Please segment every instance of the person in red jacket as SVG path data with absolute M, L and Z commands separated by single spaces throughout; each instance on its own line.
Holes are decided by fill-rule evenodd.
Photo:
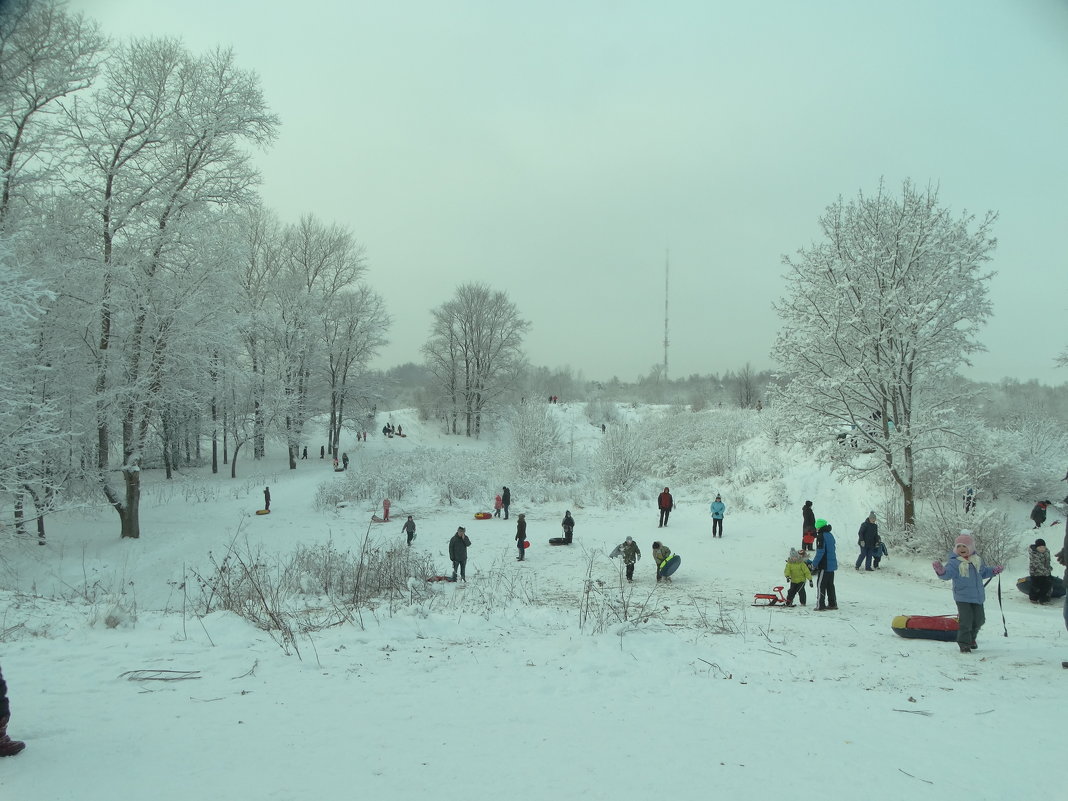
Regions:
M 670 493 L 669 488 L 665 487 L 663 491 L 658 497 L 658 505 L 660 513 L 659 523 L 658 527 L 667 527 L 669 516 L 674 507 L 673 497 Z

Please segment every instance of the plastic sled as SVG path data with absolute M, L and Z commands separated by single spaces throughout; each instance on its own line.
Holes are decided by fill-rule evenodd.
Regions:
M 786 597 L 782 594 L 783 586 L 776 586 L 771 593 L 755 593 L 752 606 L 768 606 L 785 605 L 787 601 Z
M 259 509 L 261 510 L 256 510 L 255 514 L 258 515 L 265 515 L 270 514 L 270 511 L 266 509 Z
M 554 537 L 549 539 L 549 544 L 554 546 L 568 545 L 572 543 L 565 537 Z
M 892 629 L 899 636 L 912 639 L 926 639 L 949 642 L 955 641 L 959 630 L 959 622 L 957 617 L 952 615 L 932 616 L 898 615 L 892 620 Z
M 1061 598 L 1065 596 L 1066 592 L 1065 584 L 1062 578 L 1058 576 L 1053 576 L 1052 579 L 1050 598 Z M 1026 576 L 1018 579 L 1016 585 L 1018 590 L 1026 594 L 1030 595 L 1030 577 Z
M 670 576 L 675 572 L 676 572 L 681 563 L 681 558 L 679 554 L 674 554 L 664 562 L 660 569 L 660 577 L 665 578 Z
M 437 576 L 431 576 L 426 578 L 427 582 L 454 582 L 457 580 L 450 576 L 440 575 Z
M 529 540 L 525 540 L 522 543 L 522 547 L 527 550 L 530 546 L 530 542 Z
M 474 519 L 479 520 L 487 520 L 492 518 L 492 513 L 486 512 L 478 512 L 474 514 Z

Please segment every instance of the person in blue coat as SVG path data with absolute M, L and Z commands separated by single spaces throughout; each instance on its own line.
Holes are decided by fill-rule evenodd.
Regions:
M 812 571 L 817 574 L 818 593 L 816 611 L 838 610 L 834 578 L 837 568 L 836 545 L 831 526 L 826 520 L 818 519 L 815 523 L 817 528 L 816 549 L 812 559 L 811 566 Z
M 984 564 L 982 558 L 977 554 L 974 540 L 969 531 L 964 531 L 956 538 L 953 552 L 949 554 L 945 564 L 936 560 L 931 565 L 940 579 L 952 581 L 953 598 L 958 609 L 959 628 L 957 640 L 961 653 L 969 653 L 977 648 L 976 638 L 979 630 L 985 622 L 985 591 L 984 580 L 1002 572 L 1002 566 L 992 567 Z
M 721 497 L 718 493 L 710 507 L 710 511 L 712 519 L 712 536 L 722 538 L 722 534 L 723 520 L 725 512 L 725 504 L 721 501 Z

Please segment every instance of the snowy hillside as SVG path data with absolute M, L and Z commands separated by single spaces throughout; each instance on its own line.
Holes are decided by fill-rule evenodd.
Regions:
M 424 492 L 394 502 L 389 523 L 370 523 L 380 498 L 319 512 L 314 501 L 324 482 L 343 481 L 312 439 L 308 459 L 291 472 L 279 447 L 258 463 L 244 459 L 235 480 L 194 469 L 168 482 L 146 473 L 141 540 L 120 541 L 115 514 L 101 504 L 48 519 L 48 546 L 4 532 L 0 554 L 0 660 L 12 700 L 11 735 L 28 742 L 25 753 L 0 763 L 0 798 L 27 801 L 121 799 L 495 798 L 760 799 L 811 792 L 835 799 L 1007 799 L 1023 793 L 1055 798 L 1062 784 L 1051 749 L 1061 728 L 1054 707 L 1068 644 L 1060 606 L 1035 607 L 1013 585 L 1027 567 L 1022 555 L 990 584 L 979 651 L 963 656 L 952 643 L 900 639 L 889 628 L 894 615 L 954 613 L 949 587 L 932 574 L 929 555 L 912 559 L 893 552 L 874 573 L 854 572 L 855 531 L 869 511 L 885 501 L 863 484 L 843 484 L 811 462 L 787 465 L 777 484 L 706 479 L 671 488 L 678 505 L 666 529 L 657 529 L 656 495 L 667 482 L 652 476 L 627 503 L 604 506 L 594 497 L 532 504 L 521 476 L 506 475 L 485 487 L 482 502 L 446 505 Z M 231 553 L 274 569 L 298 548 L 403 550 L 402 522 L 411 513 L 418 527 L 409 562 L 449 573 L 448 538 L 463 524 L 472 542 L 465 586 L 410 576 L 408 587 L 330 627 L 297 632 L 291 647 L 228 611 L 197 617 L 206 576 Z M 839 546 L 838 611 L 816 614 L 812 589 L 805 608 L 754 608 L 753 595 L 783 584 L 784 558 L 800 542 L 800 507 L 806 498 L 834 527 Z M 509 448 L 505 437 L 445 437 L 409 410 L 378 416 L 403 427 L 406 437 L 342 440 L 355 475 L 391 453 L 456 450 L 492 461 Z M 573 471 L 591 471 L 602 433 L 578 404 L 553 407 Z M 670 584 L 656 584 L 650 550 L 658 538 L 682 556 L 682 566 Z M 632 585 L 608 552 L 630 534 L 643 550 Z M 511 519 L 473 520 L 505 483 L 512 491 Z M 708 503 L 717 491 L 728 505 L 723 539 L 711 539 Z M 308 621 L 337 615 L 307 576 Z M 566 508 L 577 518 L 573 547 L 550 547 Z M 515 516 L 524 512 L 532 544 L 523 563 L 515 561 Z M 739 465 L 777 457 L 759 440 L 738 456 Z M 1020 525 L 1020 547 L 1033 540 L 1024 505 L 1004 509 Z M 615 426 L 669 411 L 624 407 Z M 272 489 L 271 515 L 257 516 L 265 485 Z M 1058 548 L 1063 527 L 1042 532 Z

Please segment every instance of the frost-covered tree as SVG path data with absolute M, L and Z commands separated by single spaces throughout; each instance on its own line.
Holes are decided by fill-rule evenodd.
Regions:
M 561 434 L 558 419 L 550 411 L 549 405 L 544 403 L 527 402 L 518 406 L 511 418 L 510 425 L 514 457 L 518 476 L 552 478 L 561 455 Z
M 330 393 L 330 414 L 329 433 L 332 452 L 338 451 L 341 426 L 345 415 L 346 403 L 357 393 L 357 380 L 369 362 L 386 342 L 386 335 L 390 322 L 382 297 L 364 283 L 352 290 L 339 292 L 331 301 L 322 317 L 323 342 L 325 347 Z
M 483 283 L 470 283 L 459 286 L 454 298 L 432 311 L 433 319 L 431 334 L 423 350 L 429 368 L 435 375 L 445 413 L 449 416 L 451 433 L 458 433 L 458 418 L 463 417 L 466 436 L 478 436 L 486 409 L 505 393 L 516 386 L 524 366 L 522 340 L 531 324 L 520 317 L 518 308 L 508 298 L 506 293 L 493 290 Z
M 161 411 L 158 392 L 180 321 L 170 303 L 192 263 L 187 254 L 197 214 L 206 208 L 248 202 L 257 177 L 249 148 L 272 142 L 278 120 L 268 111 L 256 76 L 238 67 L 231 52 L 220 50 L 194 57 L 177 41 L 152 39 L 129 42 L 110 54 L 97 89 L 90 98 L 65 103 L 69 139 L 77 157 L 70 171 L 70 192 L 79 198 L 96 238 L 93 273 L 84 277 L 86 289 L 96 293 L 97 320 L 94 326 L 95 396 L 98 402 L 97 457 L 103 493 L 120 517 L 122 537 L 139 537 L 140 474 L 146 441 Z M 117 423 L 122 433 L 122 492 L 108 481 L 112 430 Z
M 57 140 L 59 131 L 54 108 L 57 100 L 89 87 L 96 76 L 106 43 L 96 24 L 78 15 L 68 14 L 59 0 L 10 0 L 0 4 L 0 227 L 4 227 L 17 195 L 25 198 L 36 180 L 46 179 L 61 157 Z
M 599 483 L 606 490 L 610 501 L 621 503 L 644 478 L 646 457 L 644 452 L 642 439 L 633 432 L 622 426 L 615 426 L 607 428 L 596 453 L 595 470 Z
M 992 274 L 982 269 L 996 244 L 990 232 L 997 215 L 988 212 L 980 221 L 967 214 L 956 217 L 940 205 L 935 189 L 920 190 L 907 181 L 896 197 L 881 184 L 876 194 L 832 203 L 820 220 L 823 240 L 783 260 L 788 269 L 783 297 L 775 306 L 782 323 L 772 354 L 788 380 L 775 397 L 777 412 L 786 418 L 799 439 L 818 449 L 836 465 L 861 473 L 884 469 L 902 491 L 904 525 L 915 523 L 915 461 L 927 447 L 940 447 L 929 434 L 954 430 L 960 423 L 954 410 L 960 401 L 947 382 L 935 382 L 967 364 L 969 355 L 982 349 L 976 335 L 991 311 L 987 285 Z

